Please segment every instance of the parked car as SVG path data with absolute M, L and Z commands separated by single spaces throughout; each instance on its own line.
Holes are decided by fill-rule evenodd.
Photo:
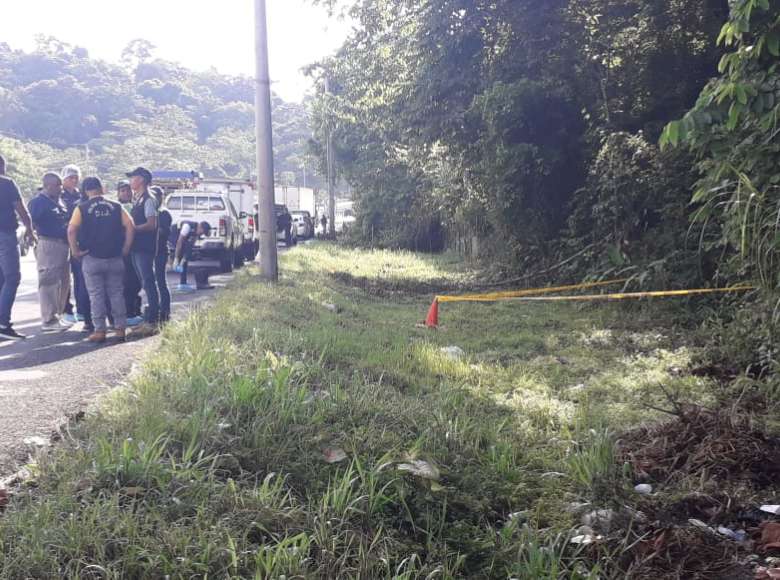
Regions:
M 284 242 L 287 246 L 291 246 L 297 244 L 297 234 L 293 225 L 292 217 L 286 206 L 281 204 L 274 205 L 277 228 L 276 235 L 277 242 Z M 260 221 L 258 204 L 255 204 L 255 211 L 254 218 L 259 227 Z
M 283 241 L 288 247 L 297 244 L 297 232 L 293 225 L 293 219 L 287 207 L 281 204 L 275 204 L 275 210 L 277 226 L 277 241 Z
M 342 201 L 336 203 L 335 220 L 335 228 L 336 232 L 346 232 L 355 223 L 356 219 L 353 207 L 353 202 L 349 201 Z
M 299 210 L 290 212 L 295 230 L 298 238 L 301 239 L 308 239 L 314 237 L 314 222 L 309 212 Z
M 235 267 L 242 267 L 244 260 L 244 237 L 241 220 L 247 216 L 239 214 L 226 194 L 208 193 L 193 191 L 177 191 L 166 199 L 166 204 L 175 225 L 184 220 L 197 222 L 206 221 L 211 225 L 210 237 L 198 241 L 193 252 L 193 261 L 214 260 L 219 261 L 219 270 L 224 273 L 229 272 Z

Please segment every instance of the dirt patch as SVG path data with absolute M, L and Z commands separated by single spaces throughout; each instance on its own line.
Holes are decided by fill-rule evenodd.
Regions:
M 692 405 L 680 405 L 676 417 L 660 424 L 638 428 L 625 434 L 618 443 L 619 460 L 630 463 L 639 479 L 659 484 L 667 493 L 638 500 L 635 506 L 642 517 L 626 532 L 629 548 L 624 553 L 623 568 L 631 578 L 644 579 L 668 578 L 691 579 L 752 579 L 756 565 L 764 564 L 767 553 L 760 548 L 762 527 L 776 518 L 757 509 L 759 501 L 775 497 L 780 479 L 780 440 L 767 435 L 749 414 L 731 409 L 715 411 Z
M 707 531 L 694 528 L 671 528 L 650 533 L 628 553 L 633 560 L 628 566 L 631 578 L 645 580 L 656 580 L 662 578 L 668 578 L 694 580 L 748 580 L 753 578 L 751 567 L 745 560 L 744 550 L 735 542 L 719 537 Z
M 713 411 L 695 406 L 686 406 L 675 419 L 656 425 L 637 429 L 626 434 L 619 444 L 621 459 L 630 462 L 639 478 L 667 484 L 678 482 L 688 478 L 704 478 L 718 482 L 740 480 L 758 488 L 768 487 L 780 481 L 780 440 L 768 436 L 757 427 L 750 415 L 732 411 Z
M 330 277 L 340 283 L 350 287 L 361 289 L 374 296 L 409 296 L 432 295 L 449 292 L 457 291 L 458 287 L 449 281 L 441 280 L 434 280 L 427 282 L 423 282 L 407 279 L 372 278 L 360 276 L 354 276 L 347 272 L 331 272 Z

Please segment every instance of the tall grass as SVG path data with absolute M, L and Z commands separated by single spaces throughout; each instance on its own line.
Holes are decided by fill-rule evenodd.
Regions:
M 663 374 L 672 353 L 663 349 L 629 357 L 620 338 L 641 326 L 641 313 L 587 312 L 568 307 L 466 306 L 446 310 L 446 327 L 435 334 L 416 327 L 431 297 L 418 294 L 415 284 L 460 283 L 470 275 L 448 259 L 389 252 L 364 252 L 324 246 L 297 249 L 284 257 L 282 283 L 271 287 L 244 276 L 215 303 L 166 330 L 161 346 L 127 388 L 109 394 L 59 448 L 39 462 L 35 487 L 23 488 L 0 519 L 0 578 L 508 578 L 594 577 L 594 569 L 565 541 L 577 521 L 562 508 L 572 495 L 596 496 L 602 482 L 622 481 L 614 461 L 612 436 L 600 426 L 616 429 L 652 415 L 642 406 L 641 375 L 651 369 Z M 428 478 L 397 469 L 399 462 L 428 461 L 436 477 Z M 391 285 L 393 299 L 349 282 L 356 276 Z M 608 326 L 615 330 L 615 344 L 588 343 L 580 339 Z M 697 394 L 701 383 L 670 376 L 679 390 Z M 469 356 L 451 361 L 440 348 L 458 344 Z M 327 463 L 326 450 L 343 449 L 345 460 Z M 510 514 L 529 513 L 525 529 Z M 342 307 L 338 314 L 321 306 L 324 300 Z

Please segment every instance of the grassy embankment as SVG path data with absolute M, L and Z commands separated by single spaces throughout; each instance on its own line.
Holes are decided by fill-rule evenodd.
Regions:
M 0 577 L 5 578 L 219 578 L 234 577 L 421 578 L 480 577 L 555 578 L 564 573 L 588 577 L 596 565 L 567 542 L 580 517 L 569 505 L 580 500 L 605 508 L 631 494 L 635 482 L 615 458 L 614 434 L 660 415 L 645 405 L 669 406 L 658 384 L 690 401 L 707 402 L 713 386 L 684 372 L 693 349 L 657 306 L 538 304 L 444 305 L 441 331 L 418 328 L 431 299 L 427 289 L 467 282 L 469 273 L 445 258 L 317 246 L 297 249 L 283 257 L 283 280 L 272 288 L 242 277 L 215 305 L 168 329 L 161 348 L 129 386 L 111 393 L 36 469 L 34 485 L 25 486 L 0 518 Z M 440 348 L 461 346 L 466 357 L 452 360 Z

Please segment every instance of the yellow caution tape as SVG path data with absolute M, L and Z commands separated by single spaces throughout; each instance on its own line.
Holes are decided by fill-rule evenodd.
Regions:
M 655 291 L 624 293 L 618 293 L 595 295 L 571 296 L 534 296 L 526 297 L 508 298 L 505 300 L 532 301 L 590 301 L 613 300 L 660 297 L 667 297 L 736 292 L 752 290 L 757 289 L 752 286 L 740 286 L 739 287 L 708 289 L 675 290 L 671 291 Z
M 437 296 L 436 300 L 441 303 L 452 302 L 491 302 L 552 293 L 584 289 L 600 287 L 628 282 L 628 279 L 614 280 L 584 283 L 573 285 L 562 286 L 498 292 L 483 294 L 478 294 L 455 296 Z

